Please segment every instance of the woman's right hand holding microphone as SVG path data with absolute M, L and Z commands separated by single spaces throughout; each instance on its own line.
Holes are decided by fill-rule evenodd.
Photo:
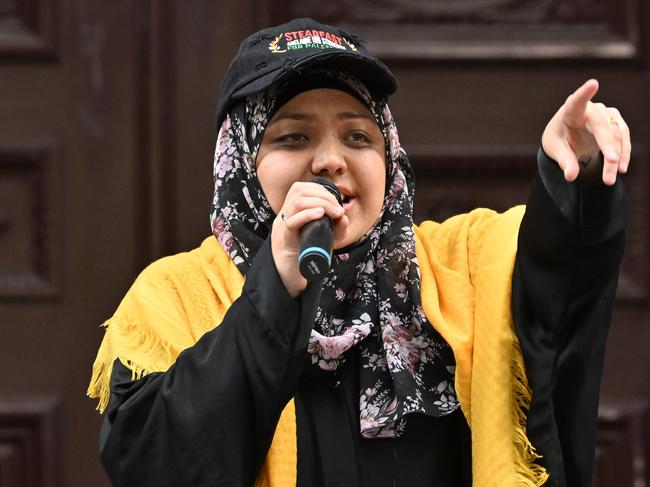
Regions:
M 271 243 L 274 262 L 282 281 L 290 295 L 295 298 L 303 292 L 307 285 L 307 281 L 301 274 L 299 268 L 300 240 L 300 231 L 309 222 L 321 218 L 324 214 L 330 217 L 334 224 L 334 236 L 335 248 L 337 240 L 342 240 L 345 235 L 349 222 L 344 210 L 333 195 L 322 185 L 311 182 L 294 182 L 290 188 L 286 196 L 281 209 L 273 223 L 271 235 Z

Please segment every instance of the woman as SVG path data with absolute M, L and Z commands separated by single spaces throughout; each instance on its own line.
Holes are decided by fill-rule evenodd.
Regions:
M 211 485 L 386 486 L 588 485 L 593 458 L 595 411 L 604 344 L 624 239 L 625 203 L 617 173 L 627 171 L 630 155 L 629 131 L 617 110 L 590 102 L 598 83 L 590 80 L 569 97 L 544 130 L 536 177 L 526 211 L 521 206 L 501 215 L 482 209 L 441 223 L 412 224 L 413 174 L 385 100 L 397 88 L 394 76 L 349 33 L 308 19 L 300 19 L 258 32 L 243 42 L 224 79 L 217 117 L 220 128 L 215 155 L 215 192 L 211 216 L 213 235 L 194 251 L 162 259 L 142 272 L 110 321 L 95 364 L 89 392 L 106 412 L 100 442 L 102 461 L 113 483 L 119 486 Z M 300 229 L 325 215 L 334 222 L 332 268 L 323 281 L 309 285 L 299 272 Z M 343 202 L 311 180 L 322 176 L 337 187 Z M 604 165 L 596 162 L 599 149 L 604 155 Z

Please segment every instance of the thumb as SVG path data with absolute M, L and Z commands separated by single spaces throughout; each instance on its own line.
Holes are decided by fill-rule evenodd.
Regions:
M 563 148 L 557 156 L 557 162 L 559 166 L 563 171 L 565 180 L 569 182 L 574 182 L 580 172 L 580 168 L 578 160 L 575 154 L 569 148 Z
M 586 82 L 567 98 L 565 105 L 565 112 L 566 122 L 570 125 L 583 125 L 585 113 L 587 109 L 588 104 L 599 90 L 599 82 L 595 79 L 591 79 Z
M 349 218 L 347 215 L 343 215 L 334 222 L 335 223 L 333 236 L 335 241 L 339 241 L 344 239 L 346 233 L 349 225 Z

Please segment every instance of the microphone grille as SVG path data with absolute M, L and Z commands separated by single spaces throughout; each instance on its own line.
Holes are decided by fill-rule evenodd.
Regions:
M 340 205 L 342 203 L 342 198 L 336 186 L 330 181 L 324 178 L 318 177 L 312 180 L 313 183 L 321 184 L 331 193 L 335 196 Z

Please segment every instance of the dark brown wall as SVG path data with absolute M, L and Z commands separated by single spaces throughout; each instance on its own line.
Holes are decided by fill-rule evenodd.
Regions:
M 597 77 L 603 85 L 599 99 L 620 108 L 632 128 L 635 156 L 626 182 L 631 200 L 630 234 L 609 343 L 603 387 L 597 471 L 597 486 L 630 486 L 650 482 L 649 370 L 650 314 L 648 303 L 648 184 L 647 149 L 650 138 L 647 101 L 650 11 L 640 0 L 555 0 L 469 1 L 343 0 L 329 3 L 313 0 L 130 1 L 126 0 L 0 0 L 0 487 L 108 486 L 97 460 L 97 437 L 100 420 L 84 392 L 105 321 L 142 266 L 159 256 L 194 247 L 210 231 L 208 223 L 214 131 L 213 116 L 219 80 L 241 39 L 259 27 L 303 14 L 345 26 L 369 39 L 372 50 L 384 58 L 400 78 L 401 89 L 391 102 L 403 142 L 418 172 L 417 216 L 438 219 L 479 205 L 502 209 L 525 200 L 543 126 L 567 95 L 589 77 Z

